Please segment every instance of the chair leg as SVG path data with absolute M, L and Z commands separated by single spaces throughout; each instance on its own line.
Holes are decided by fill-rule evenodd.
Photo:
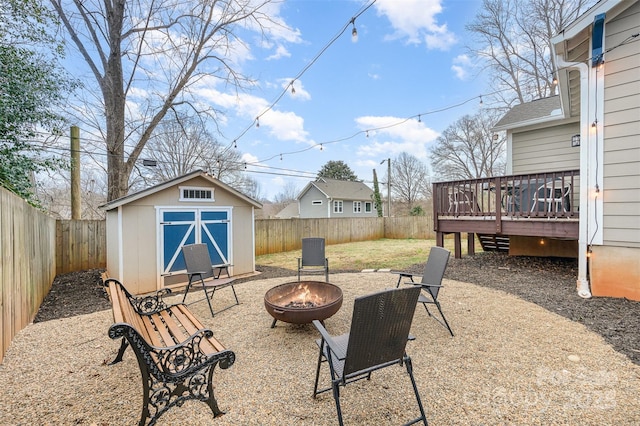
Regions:
M 421 415 L 422 416 L 416 419 L 410 423 L 416 423 L 422 420 L 425 426 L 428 426 L 428 424 L 424 410 L 415 379 L 413 373 L 412 361 L 411 361 L 410 357 L 405 354 L 403 360 L 412 383 L 412 385 Z
M 324 340 L 323 340 L 320 345 L 318 360 L 315 379 L 314 390 L 313 396 L 314 398 L 317 396 L 318 392 L 318 387 L 320 370 L 322 361 L 323 353 Z
M 184 304 L 188 293 L 192 284 L 192 282 L 193 276 L 190 276 L 189 279 L 189 281 L 184 293 L 182 303 Z
M 439 311 L 442 318 L 444 322 L 444 324 L 450 333 L 453 338 L 454 334 L 445 316 L 442 311 L 441 307 L 438 301 L 436 300 L 434 300 L 434 302 L 436 306 Z
M 211 300 L 207 291 L 206 288 L 204 281 L 201 276 L 200 282 L 201 280 L 202 287 L 212 315 L 213 318 L 214 314 L 215 316 L 213 308 L 211 304 Z M 212 293 L 211 296 L 212 298 L 214 291 L 215 293 L 215 288 L 214 288 Z
M 339 382 L 334 380 L 332 382 L 333 394 L 336 406 L 337 413 L 340 426 L 344 425 L 343 421 L 341 408 L 340 403 L 340 397 Z

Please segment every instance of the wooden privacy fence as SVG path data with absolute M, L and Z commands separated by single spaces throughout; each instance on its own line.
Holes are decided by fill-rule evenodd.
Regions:
M 106 220 L 58 220 L 56 224 L 56 273 L 59 274 L 83 270 L 98 268 L 106 268 Z
M 405 238 L 428 239 L 435 238 L 432 215 L 420 216 L 373 218 L 345 218 L 337 219 L 333 218 L 299 219 L 263 219 L 255 221 L 255 256 L 271 254 L 300 249 L 302 238 L 316 236 L 325 238 L 327 245 L 361 241 L 376 240 L 384 238 L 401 239 Z
M 385 238 L 400 239 L 406 238 L 427 239 L 435 238 L 432 215 L 418 216 L 374 218 L 347 218 L 281 219 L 260 219 L 255 221 L 255 256 L 271 254 L 300 249 L 302 237 L 319 236 L 326 238 L 328 245 Z M 57 274 L 89 269 L 106 267 L 106 222 L 102 220 L 58 220 L 56 226 L 57 241 L 56 266 Z
M 35 209 L 18 197 L 3 188 L 0 188 L 0 361 L 1 363 L 13 337 L 33 320 L 55 277 L 55 224 L 56 220 Z

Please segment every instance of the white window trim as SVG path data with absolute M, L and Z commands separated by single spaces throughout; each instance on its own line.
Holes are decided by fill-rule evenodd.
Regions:
M 365 202 L 364 203 L 365 206 L 364 211 L 366 213 L 371 213 L 373 210 L 373 204 L 371 201 L 367 201 Z
M 215 188 L 211 187 L 184 186 L 179 186 L 179 201 L 184 202 L 215 202 Z M 210 191 L 211 195 L 211 198 L 185 198 L 183 195 L 185 190 L 206 191 Z
M 354 214 L 358 214 L 362 213 L 362 202 L 360 201 L 353 201 L 353 212 Z
M 343 200 L 334 200 L 332 206 L 333 204 L 333 213 L 338 214 L 342 214 L 344 211 Z M 337 208 L 339 205 L 339 211 Z

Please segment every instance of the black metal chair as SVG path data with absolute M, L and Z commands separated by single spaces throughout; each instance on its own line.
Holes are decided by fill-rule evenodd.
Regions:
M 322 336 L 317 341 L 319 352 L 313 396 L 332 390 L 335 401 L 340 426 L 343 426 L 339 387 L 365 378 L 370 379 L 373 371 L 394 365 L 405 365 L 410 378 L 421 415 L 407 424 L 422 422 L 427 425 L 426 417 L 414 377 L 412 362 L 405 350 L 407 341 L 414 338 L 409 333 L 420 291 L 419 287 L 390 289 L 355 299 L 352 320 L 349 333 L 338 336 L 331 336 L 320 321 L 314 320 L 313 323 Z M 331 386 L 323 389 L 318 389 L 321 364 L 327 362 L 331 376 Z
M 329 267 L 328 260 L 325 256 L 325 239 L 317 237 L 302 238 L 302 257 L 298 258 L 298 281 L 300 281 L 301 273 L 308 273 L 312 274 L 323 273 L 325 274 L 325 281 L 328 282 Z
M 234 279 L 229 276 L 228 267 L 231 265 L 212 265 L 208 249 L 206 244 L 191 244 L 182 246 L 182 251 L 184 258 L 189 279 L 187 286 L 185 290 L 182 303 L 185 303 L 187 295 L 194 280 L 199 280 L 201 284 L 212 315 L 214 317 L 214 311 L 211 302 L 216 289 L 231 286 L 236 303 L 218 311 L 220 312 L 239 304 L 239 301 L 233 284 Z M 227 279 L 220 279 L 221 270 L 226 270 L 227 274 Z M 210 293 L 206 290 L 208 288 L 212 289 Z
M 441 247 L 433 246 L 430 251 L 420 283 L 415 283 L 413 277 L 420 274 L 414 274 L 410 272 L 393 271 L 391 272 L 399 275 L 397 285 L 398 288 L 403 278 L 409 278 L 411 281 L 404 284 L 412 284 L 420 286 L 423 290 L 420 295 L 418 302 L 423 304 L 428 314 L 449 330 L 451 336 L 455 336 L 443 312 L 440 304 L 438 300 L 439 291 L 443 287 L 442 281 L 448 262 L 450 255 L 449 251 Z M 441 316 L 442 320 L 432 315 L 426 304 L 432 304 L 436 306 Z

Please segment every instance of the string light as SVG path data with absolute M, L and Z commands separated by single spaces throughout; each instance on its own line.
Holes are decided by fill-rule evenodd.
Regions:
M 479 105 L 481 105 L 482 107 L 483 103 L 482 94 L 481 96 L 480 94 L 479 99 L 480 97 Z
M 280 161 L 284 160 L 283 159 L 282 152 L 280 155 Z
M 291 88 L 291 94 L 295 94 L 296 93 L 294 85 L 294 81 L 296 80 L 293 80 L 293 82 L 292 80 L 290 84 Z
M 351 23 L 353 26 L 352 33 L 351 31 L 352 37 L 352 42 L 354 42 L 354 43 L 358 41 L 358 34 L 357 30 L 355 26 L 355 18 L 352 18 Z
M 256 116 L 256 127 L 260 127 L 259 119 L 259 115 L 257 118 Z
M 237 149 L 237 140 L 234 140 L 233 142 L 234 146 L 233 144 L 234 149 Z
M 553 85 L 557 85 L 558 83 L 558 79 L 555 73 L 553 74 L 552 83 Z
M 418 115 L 418 122 L 421 123 L 422 122 L 421 119 L 421 115 Z
M 323 144 L 320 144 L 320 150 L 323 151 Z

